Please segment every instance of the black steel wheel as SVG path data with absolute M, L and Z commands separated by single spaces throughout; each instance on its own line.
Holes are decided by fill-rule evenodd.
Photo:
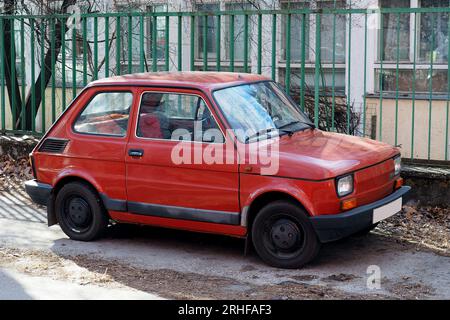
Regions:
M 70 227 L 73 232 L 79 233 L 83 233 L 90 225 L 92 221 L 92 211 L 89 205 L 83 197 L 76 195 L 73 196 L 70 196 L 65 199 L 63 206 L 62 218 L 66 224 Z
M 97 194 L 93 188 L 87 184 L 80 182 L 73 182 L 65 185 L 61 188 L 56 196 L 55 203 L 55 209 L 59 225 L 66 235 L 75 240 L 86 241 L 90 241 L 99 237 L 103 234 L 107 227 L 109 219 L 105 211 Z
M 252 226 L 252 238 L 255 249 L 260 257 L 267 263 L 272 266 L 283 268 L 299 268 L 313 259 L 317 254 L 320 248 L 320 243 L 312 226 L 304 210 L 297 205 L 287 201 L 276 201 L 264 207 L 257 215 Z

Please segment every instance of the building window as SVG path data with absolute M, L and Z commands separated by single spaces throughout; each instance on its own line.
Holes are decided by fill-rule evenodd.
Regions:
M 165 53 L 165 49 L 164 51 L 165 46 L 166 32 L 165 17 L 157 17 L 155 25 L 153 18 L 149 16 L 147 26 L 147 36 L 146 38 L 150 41 L 147 41 L 147 49 L 148 55 L 151 59 L 155 58 L 159 60 L 164 59 Z M 162 4 L 160 5 L 147 6 L 147 12 L 167 12 L 167 5 Z M 153 28 L 156 28 L 155 32 L 156 34 L 156 56 L 152 51 L 152 42 Z
M 309 14 L 304 15 L 300 14 L 291 14 L 291 26 L 290 41 L 291 51 L 290 53 L 291 61 L 297 61 L 297 62 L 302 60 L 302 37 L 303 17 L 305 17 L 305 61 L 309 61 L 309 28 L 310 30 L 309 22 L 310 24 Z M 287 45 L 286 32 L 287 16 L 283 14 L 282 19 L 282 28 L 281 32 L 282 38 L 282 50 L 281 59 L 285 61 L 286 59 L 287 53 L 286 49 Z M 281 4 L 281 9 L 303 9 L 309 7 L 309 3 L 304 1 L 299 2 L 285 2 Z
M 395 63 L 397 59 L 397 46 L 399 50 L 399 60 L 408 64 L 403 63 L 399 65 L 398 80 L 396 69 L 389 66 L 381 72 L 379 68 L 375 72 L 375 78 L 376 91 L 391 92 L 399 92 L 405 94 L 409 94 L 414 90 L 417 94 L 428 95 L 431 89 L 433 95 L 448 95 L 448 72 L 445 68 L 448 60 L 448 52 L 449 40 L 448 35 L 449 13 L 437 13 L 399 14 L 395 13 L 389 14 L 384 14 L 383 33 L 382 60 Z M 450 7 L 450 0 L 419 0 L 418 5 L 423 8 L 440 7 Z M 409 7 L 411 1 L 407 0 L 392 1 L 381 0 L 381 6 L 390 8 Z M 417 48 L 412 47 L 410 41 L 410 30 L 414 30 L 414 17 L 416 17 L 416 26 Z M 417 64 L 417 68 L 414 82 L 414 76 L 412 64 L 415 56 Z M 438 65 L 444 64 L 444 68 L 437 66 L 431 71 L 430 66 L 431 62 Z M 397 42 L 397 29 L 400 33 L 399 36 L 400 42 Z
M 245 20 L 244 15 L 235 15 L 234 18 L 234 39 L 230 39 L 230 16 L 226 16 L 226 55 L 227 59 L 230 59 L 230 45 L 231 41 L 234 41 L 234 61 L 244 61 L 244 47 L 245 43 L 244 36 Z M 247 3 L 231 3 L 225 5 L 226 11 L 235 11 L 250 10 L 253 8 L 251 4 Z M 250 16 L 249 19 L 249 26 L 248 31 L 249 37 L 251 37 L 251 27 Z M 250 45 L 251 41 L 248 38 L 248 47 L 249 45 L 248 55 L 250 52 Z
M 433 96 L 441 95 L 446 97 L 448 93 L 448 73 L 446 69 L 434 70 L 430 79 L 430 69 L 416 69 L 415 92 L 418 94 L 425 95 L 429 95 L 430 87 L 430 83 Z M 380 79 L 380 70 L 376 70 L 376 90 L 380 92 L 380 82 L 382 87 L 383 92 L 396 92 L 397 88 L 396 69 L 384 69 L 382 79 Z M 413 70 L 407 70 L 403 69 L 399 70 L 398 85 L 399 93 L 406 94 L 412 93 L 413 85 Z
M 333 72 L 332 68 L 322 68 L 320 78 L 320 88 L 321 94 L 328 95 L 332 95 L 333 85 Z M 291 71 L 290 81 L 291 89 L 290 93 L 296 101 L 300 99 L 301 77 L 301 69 L 297 68 L 292 68 Z M 334 75 L 334 91 L 335 95 L 340 96 L 345 95 L 345 68 L 340 68 L 335 70 Z M 305 89 L 306 93 L 314 92 L 315 78 L 315 74 L 314 69 L 305 69 Z M 280 68 L 279 73 L 279 82 L 283 85 L 285 85 L 285 68 Z
M 343 95 L 345 91 L 345 68 L 341 65 L 336 65 L 333 73 L 333 54 L 335 64 L 345 64 L 346 60 L 346 16 L 341 14 L 321 14 L 321 52 L 320 61 L 322 66 L 320 79 L 320 89 L 323 94 L 331 93 L 334 85 L 334 93 L 337 95 Z M 299 96 L 301 84 L 301 69 L 292 65 L 302 61 L 302 38 L 303 16 L 305 19 L 305 60 L 307 64 L 315 62 L 316 56 L 308 54 L 311 50 L 310 38 L 315 36 L 315 14 L 291 14 L 291 74 L 290 78 L 291 94 L 297 99 Z M 346 0 L 318 0 L 312 3 L 308 1 L 284 2 L 280 5 L 282 9 L 298 9 L 311 8 L 315 7 L 319 9 L 324 8 L 346 8 Z M 307 67 L 305 71 L 305 88 L 306 92 L 310 92 L 314 90 L 315 80 L 315 74 L 314 69 Z M 286 33 L 287 17 L 283 16 L 281 22 L 282 27 L 281 31 L 282 41 L 281 61 L 286 61 Z M 286 75 L 284 65 L 279 70 L 279 77 L 280 83 L 284 84 Z M 334 27 L 336 31 L 335 36 L 333 32 Z
M 383 24 L 382 28 L 383 36 L 381 55 L 379 55 L 379 59 L 385 61 L 397 61 L 397 48 L 399 48 L 398 57 L 399 61 L 409 61 L 410 35 L 410 13 L 385 13 L 383 16 Z M 398 0 L 394 1 L 388 0 L 380 0 L 380 7 L 385 8 L 410 8 L 410 0 Z M 396 39 L 399 38 L 400 42 L 398 44 Z M 396 34 L 398 29 L 399 36 Z
M 333 51 L 334 53 L 334 59 L 335 63 L 345 63 L 346 41 L 346 16 L 341 14 L 323 14 L 321 17 L 321 63 L 331 63 L 333 60 Z M 336 1 L 332 0 L 323 0 L 317 2 L 318 8 L 345 8 L 346 4 L 345 0 Z
M 16 58 L 15 65 L 15 74 L 20 84 L 22 80 L 26 78 L 26 74 L 26 70 L 23 71 L 25 72 L 22 76 L 21 60 L 22 50 L 26 48 L 21 48 L 21 39 L 20 35 L 21 35 L 20 31 L 21 31 L 20 21 L 18 20 L 13 20 L 13 30 L 12 30 L 14 38 L 15 58 Z M 26 51 L 25 53 L 25 59 L 26 57 Z
M 207 58 L 211 59 L 216 57 L 216 41 L 218 26 L 218 20 L 217 16 L 207 16 L 206 47 Z M 204 39 L 204 27 L 205 21 L 203 16 L 199 16 L 197 19 L 197 32 L 198 36 L 197 49 L 197 59 L 203 59 L 204 47 L 203 49 Z M 206 12 L 212 13 L 220 11 L 220 3 L 209 3 L 207 4 L 201 4 L 197 5 L 197 11 Z
M 127 16 L 123 16 L 120 21 L 121 28 L 120 32 L 121 50 L 121 58 L 122 64 L 121 69 L 121 73 L 128 73 L 129 67 L 129 53 L 131 53 L 131 72 L 138 72 L 141 57 L 140 46 L 141 48 L 140 40 L 140 17 L 136 16 L 129 17 Z M 159 62 L 163 63 L 165 58 L 165 44 L 166 34 L 165 16 L 160 16 L 156 17 L 156 25 L 153 16 L 146 16 L 144 20 L 144 60 L 152 59 L 155 57 Z M 153 5 L 145 7 L 146 12 L 167 12 L 167 5 Z M 126 12 L 142 10 L 142 7 L 136 6 L 131 8 L 129 7 L 119 7 L 119 10 Z M 153 53 L 152 42 L 154 28 L 156 28 L 155 32 L 156 36 L 156 55 Z M 130 36 L 129 33 L 131 30 L 131 43 L 129 43 Z M 163 68 L 162 66 L 158 66 L 159 70 Z
M 127 17 L 129 16 L 125 16 L 120 18 L 121 31 L 121 53 L 122 61 L 126 62 L 129 58 L 129 53 L 131 50 L 131 57 L 133 61 L 139 61 L 140 57 L 140 42 L 139 44 L 140 28 L 139 17 L 135 16 Z M 120 10 L 126 11 L 130 10 L 130 8 L 120 8 Z M 137 10 L 138 8 L 136 7 L 132 9 Z M 129 41 L 131 36 L 131 44 Z M 131 30 L 131 35 L 129 34 Z
M 432 58 L 434 63 L 446 63 L 448 60 L 448 52 L 449 40 L 448 35 L 449 17 L 449 13 L 424 13 L 417 16 L 420 20 L 419 53 L 419 60 L 423 62 L 431 62 Z M 450 0 L 421 0 L 420 5 L 425 8 L 438 7 L 450 7 Z

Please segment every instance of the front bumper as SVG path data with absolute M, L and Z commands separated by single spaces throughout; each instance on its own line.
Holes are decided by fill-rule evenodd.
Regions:
M 30 180 L 25 182 L 25 189 L 27 193 L 33 201 L 34 202 L 40 205 L 47 206 L 51 195 L 52 187 L 51 185 L 46 184 L 37 182 L 36 180 Z
M 408 186 L 404 186 L 386 197 L 380 200 L 374 202 L 339 214 L 331 215 L 323 215 L 310 218 L 312 224 L 320 241 L 323 243 L 329 242 L 344 238 L 373 225 L 373 213 L 374 209 L 381 207 L 394 201 L 402 197 L 402 205 L 406 202 L 404 196 L 412 189 Z

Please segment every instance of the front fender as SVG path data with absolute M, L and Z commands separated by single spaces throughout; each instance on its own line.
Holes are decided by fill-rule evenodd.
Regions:
M 278 193 L 285 194 L 295 199 L 304 206 L 307 212 L 311 216 L 315 215 L 314 207 L 307 194 L 303 190 L 289 184 L 287 184 L 282 187 L 275 187 L 269 186 L 260 188 L 251 193 L 246 199 L 243 203 L 243 207 L 250 207 L 253 202 L 259 197 L 269 193 L 274 193 L 274 192 Z

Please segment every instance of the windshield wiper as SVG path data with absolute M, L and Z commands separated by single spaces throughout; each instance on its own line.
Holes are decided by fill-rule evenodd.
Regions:
M 259 136 L 264 134 L 267 135 L 272 132 L 276 131 L 280 131 L 284 133 L 285 134 L 292 135 L 293 133 L 293 131 L 289 130 L 285 130 L 278 128 L 269 128 L 267 129 L 263 129 L 251 135 L 246 137 L 245 141 L 246 143 L 255 138 L 255 137 L 259 137 Z
M 315 125 L 309 122 L 297 120 L 295 121 L 293 121 L 285 124 L 279 127 L 278 129 L 282 129 L 291 125 L 298 124 L 304 124 L 311 128 L 311 129 L 315 129 L 316 127 Z

